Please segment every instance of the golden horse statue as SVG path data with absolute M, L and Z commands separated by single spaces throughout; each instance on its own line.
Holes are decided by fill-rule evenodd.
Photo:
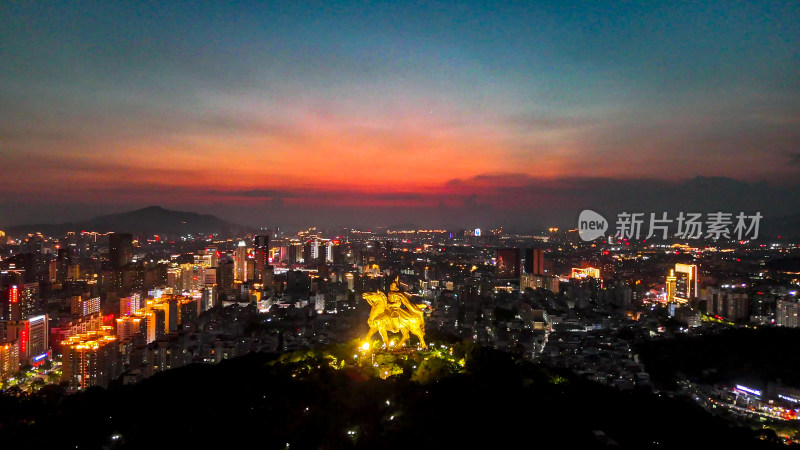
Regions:
M 380 333 L 385 348 L 389 346 L 388 332 L 399 332 L 403 335 L 396 347 L 402 347 L 412 334 L 418 338 L 422 347 L 427 348 L 424 338 L 424 317 L 422 309 L 428 305 L 414 305 L 405 294 L 394 289 L 389 292 L 389 297 L 381 291 L 363 293 L 362 295 L 372 308 L 367 323 L 370 329 L 365 338 L 368 343 L 376 332 Z

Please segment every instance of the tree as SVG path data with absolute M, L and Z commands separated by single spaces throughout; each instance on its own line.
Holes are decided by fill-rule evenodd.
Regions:
M 46 378 L 47 376 L 47 382 L 52 384 L 58 382 L 62 376 L 58 373 L 52 371 L 47 373 Z
M 44 379 L 37 377 L 30 384 L 29 389 L 30 391 L 34 391 L 39 389 L 43 387 L 46 383 Z
M 422 362 L 410 380 L 425 384 L 426 384 L 441 378 L 457 373 L 458 369 L 455 365 L 448 360 L 434 357 L 429 357 Z

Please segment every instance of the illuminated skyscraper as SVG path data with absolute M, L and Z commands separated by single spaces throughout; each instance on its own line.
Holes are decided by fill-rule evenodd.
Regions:
M 204 264 L 205 264 L 209 267 L 217 267 L 218 263 L 218 259 L 220 255 L 218 250 L 216 246 L 207 246 L 205 250 L 204 260 Z
M 173 296 L 165 297 L 164 297 L 158 302 L 152 305 L 152 309 L 163 310 L 164 312 L 164 328 L 165 334 L 173 333 L 177 331 L 178 327 L 178 306 L 177 299 Z
M 27 362 L 41 355 L 48 353 L 49 349 L 49 324 L 47 315 L 38 315 L 24 320 L 12 321 L 7 322 L 6 327 L 6 339 L 10 341 L 15 340 L 19 341 L 19 355 L 20 361 Z
M 167 292 L 158 298 L 147 299 L 144 305 L 128 315 L 124 315 L 117 320 L 117 335 L 120 340 L 126 340 L 140 332 L 144 333 L 146 342 L 151 342 L 168 334 L 176 332 L 181 324 L 185 321 L 192 320 L 197 317 L 197 300 L 191 297 L 177 296 Z M 133 309 L 132 307 L 125 308 L 121 307 L 121 312 L 126 312 Z M 206 292 L 204 287 L 200 292 Z
M 81 296 L 73 296 L 71 300 L 71 312 L 73 316 L 81 317 L 95 313 L 100 311 L 100 297 L 88 298 L 84 298 Z
M 255 280 L 256 275 L 254 255 L 249 250 L 247 256 L 245 260 L 245 272 L 244 281 L 249 282 Z
M 245 282 L 246 271 L 247 253 L 246 243 L 243 241 L 239 241 L 238 245 L 235 250 L 234 257 L 234 281 L 239 282 Z
M 19 348 L 19 341 L 8 341 L 0 343 L 0 380 L 3 380 L 12 376 L 18 370 L 20 365 Z
M 22 308 L 20 302 L 20 289 L 18 285 L 11 285 L 6 288 L 4 292 L 4 304 L 5 310 L 3 313 L 4 318 L 11 320 L 22 320 Z
M 120 317 L 124 317 L 133 315 L 139 311 L 142 307 L 141 300 L 141 294 L 135 293 L 128 297 L 124 297 L 120 299 Z
M 110 326 L 101 331 L 94 331 L 73 336 L 62 342 L 62 379 L 68 382 L 71 387 L 82 389 L 94 386 L 107 387 L 109 382 L 116 378 L 119 367 L 119 355 L 116 337 L 108 334 Z
M 154 309 L 148 307 L 144 315 L 146 322 L 146 342 L 149 343 L 164 336 L 166 327 L 165 312 L 163 309 Z
M 669 274 L 666 279 L 666 299 L 668 303 L 672 303 L 676 301 L 675 297 L 676 289 L 676 278 L 675 274 L 674 269 L 671 269 Z
M 269 264 L 269 234 L 265 235 L 259 235 L 255 236 L 255 280 L 258 282 L 263 282 L 264 275 L 267 267 Z
M 52 260 L 47 263 L 48 265 L 48 277 L 47 281 L 52 284 L 58 283 L 57 282 L 57 262 L 56 260 Z
M 198 314 L 206 311 L 216 306 L 217 300 L 217 287 L 214 285 L 208 285 L 201 289 L 201 296 L 199 300 L 199 304 L 197 308 Z
M 143 318 L 138 316 L 127 316 L 116 319 L 117 327 L 117 336 L 120 341 L 126 341 L 132 339 L 132 337 L 141 332 L 144 331 L 142 325 L 144 322 Z
M 675 297 L 678 302 L 688 302 L 697 298 L 698 294 L 698 270 L 696 265 L 676 264 L 674 269 L 676 280 Z

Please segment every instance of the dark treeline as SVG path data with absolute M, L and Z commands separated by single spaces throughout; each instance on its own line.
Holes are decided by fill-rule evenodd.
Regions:
M 800 330 L 788 328 L 760 327 L 756 329 L 747 329 L 741 328 L 724 330 L 717 334 L 698 336 L 679 336 L 673 339 L 653 340 L 642 343 L 638 348 L 646 367 L 654 382 L 663 386 L 673 386 L 676 378 L 682 376 L 690 377 L 706 383 L 753 383 L 763 387 L 768 382 L 780 381 L 786 385 L 800 387 L 800 358 L 797 358 L 797 349 L 800 344 Z
M 67 397 L 52 386 L 29 398 L 0 397 L 0 438 L 3 448 L 209 448 L 236 448 L 245 444 L 263 448 L 335 448 L 490 448 L 541 447 L 554 444 L 562 448 L 601 448 L 615 442 L 624 448 L 684 448 L 689 441 L 696 446 L 766 448 L 774 445 L 759 439 L 755 431 L 732 427 L 689 402 L 645 392 L 622 392 L 576 378 L 568 372 L 559 372 L 516 360 L 510 355 L 474 346 L 467 353 L 463 370 L 420 383 L 405 374 L 385 380 L 364 377 L 358 371 L 327 366 L 323 358 L 274 362 L 269 356 L 253 354 L 213 366 L 199 365 L 167 371 L 135 385 L 102 390 L 93 388 Z

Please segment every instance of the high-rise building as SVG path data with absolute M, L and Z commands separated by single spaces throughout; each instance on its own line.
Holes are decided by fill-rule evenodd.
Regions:
M 72 264 L 74 265 L 69 265 L 67 271 L 67 280 L 76 280 L 80 279 L 80 265 L 78 264 Z
M 691 302 L 697 299 L 699 294 L 698 285 L 698 270 L 696 265 L 679 264 L 675 264 L 675 268 L 670 270 L 670 274 L 666 277 L 667 293 L 667 301 L 671 303 L 679 303 L 683 304 Z
M 178 324 L 182 324 L 186 322 L 194 320 L 198 317 L 198 312 L 197 303 L 194 299 L 185 297 L 183 298 L 179 298 L 177 302 L 177 318 Z
M 288 246 L 287 251 L 287 255 L 288 264 L 295 264 L 301 262 L 303 257 L 304 249 L 303 244 L 298 242 L 293 242 Z
M 61 353 L 61 343 L 69 337 L 86 333 L 90 331 L 97 331 L 102 329 L 103 325 L 103 315 L 99 312 L 94 314 L 78 318 L 72 317 L 62 317 L 55 326 L 50 328 L 50 343 L 53 350 L 53 354 L 57 354 Z
M 120 317 L 124 317 L 133 315 L 137 313 L 142 307 L 141 294 L 135 293 L 127 297 L 120 298 Z
M 498 249 L 496 252 L 497 274 L 497 279 L 518 279 L 520 276 L 520 253 L 518 248 L 507 248 L 505 249 Z
M 47 263 L 47 281 L 52 284 L 57 283 L 57 260 L 52 260 Z
M 204 264 L 210 267 L 217 267 L 220 254 L 216 246 L 208 246 L 205 250 L 205 254 L 203 260 Z
M 323 293 L 317 293 L 314 298 L 315 310 L 319 313 L 323 313 L 325 310 L 325 294 Z
M 216 267 L 208 267 L 204 269 L 203 285 L 217 284 L 217 277 L 218 271 Z
M 244 282 L 250 282 L 254 280 L 256 276 L 255 265 L 255 261 L 252 253 L 248 252 L 247 258 L 245 260 L 245 273 Z
M 19 345 L 19 341 L 8 341 L 0 343 L 0 381 L 10 377 L 17 372 L 20 366 Z
M 3 317 L 8 320 L 22 320 L 22 308 L 20 302 L 20 289 L 18 285 L 9 285 L 3 292 L 3 304 L 4 306 Z
M 234 282 L 245 282 L 246 272 L 247 252 L 246 243 L 240 240 L 234 252 Z
M 674 270 L 676 279 L 675 286 L 675 298 L 677 301 L 682 303 L 689 302 L 696 299 L 698 295 L 698 269 L 696 265 L 676 264 Z
M 81 296 L 73 296 L 71 299 L 71 311 L 72 315 L 81 317 L 95 313 L 100 312 L 100 297 L 89 298 L 85 298 Z
M 262 274 L 262 278 L 261 282 L 262 286 L 267 287 L 272 285 L 274 280 L 274 266 L 269 265 Z
M 166 326 L 165 310 L 161 309 L 148 308 L 144 314 L 146 322 L 146 342 L 149 343 L 154 341 L 162 337 L 166 334 L 165 330 Z
M 739 292 L 737 293 L 729 293 L 727 297 L 727 312 L 726 317 L 733 321 L 748 319 L 750 314 L 750 310 L 749 295 L 744 292 Z
M 199 300 L 199 304 L 197 309 L 199 313 L 204 312 L 216 306 L 217 302 L 217 290 L 216 286 L 212 285 L 208 285 L 201 289 L 201 296 Z
M 104 330 L 90 332 L 73 336 L 62 342 L 62 379 L 68 382 L 71 387 L 82 389 L 94 386 L 107 387 L 109 382 L 117 377 L 119 368 L 119 354 L 116 337 L 109 334 L 110 327 L 103 327 Z
M 234 275 L 235 271 L 233 262 L 229 261 L 219 265 L 217 273 L 217 287 L 219 292 L 226 294 L 230 294 L 234 285 Z
M 20 308 L 21 318 L 24 319 L 42 312 L 42 309 L 39 302 L 40 298 L 39 293 L 39 282 L 32 282 L 30 283 L 25 283 L 20 291 Z
M 340 239 L 332 239 L 329 243 L 329 251 L 328 253 L 329 261 L 335 264 L 344 264 L 344 257 L 343 248 Z
M 672 303 L 676 302 L 675 296 L 676 294 L 676 281 L 677 279 L 675 275 L 674 269 L 670 269 L 670 273 L 666 278 L 666 299 L 668 303 Z
M 536 248 L 525 248 L 524 272 L 535 275 L 543 275 L 544 271 L 543 267 L 544 263 L 543 250 Z
M 322 263 L 329 262 L 331 257 L 330 246 L 330 240 L 317 240 L 317 249 L 315 259 L 319 260 Z
M 76 263 L 73 260 L 73 249 L 70 247 L 66 247 L 58 249 L 56 262 L 57 264 L 56 272 L 56 276 L 57 282 L 62 283 L 68 279 L 68 275 L 69 267 Z
M 133 256 L 133 236 L 129 233 L 113 233 L 109 235 L 109 259 L 112 269 L 118 269 L 132 262 Z
M 6 323 L 6 340 L 17 340 L 19 343 L 19 355 L 20 361 L 29 361 L 42 355 L 46 355 L 49 351 L 49 324 L 47 315 L 38 315 L 24 320 L 10 321 Z
M 129 339 L 138 332 L 143 332 L 148 343 L 166 335 L 177 331 L 179 325 L 186 321 L 191 320 L 197 317 L 197 301 L 190 297 L 178 296 L 171 293 L 163 293 L 157 298 L 148 298 L 142 306 L 134 310 L 133 306 L 127 307 L 121 306 L 121 317 L 117 321 L 117 335 L 121 341 Z M 126 315 L 130 309 L 130 315 Z
M 146 322 L 139 316 L 125 316 L 120 318 L 116 319 L 117 329 L 117 336 L 121 343 L 122 342 L 127 341 L 143 331 L 142 324 Z
M 794 301 L 790 301 L 778 300 L 776 311 L 776 322 L 778 326 L 790 327 L 794 328 L 798 327 L 798 302 Z
M 255 235 L 255 280 L 258 282 L 263 282 L 264 275 L 267 267 L 269 264 L 269 235 Z
M 714 314 L 722 316 L 729 320 L 734 321 L 746 319 L 749 317 L 750 311 L 749 295 L 745 292 L 739 290 L 727 289 L 717 290 L 715 289 L 710 292 L 710 303 L 709 308 Z
M 164 333 L 167 334 L 176 332 L 178 327 L 178 312 L 177 301 L 174 295 L 160 299 L 160 301 L 147 306 L 153 310 L 160 310 L 164 311 Z
M 204 279 L 204 271 L 201 265 L 197 264 L 182 264 L 180 267 L 180 289 L 186 291 L 197 290 L 202 286 Z
M 543 275 L 537 275 L 526 273 L 522 273 L 520 277 L 520 290 L 523 291 L 527 288 L 538 289 L 546 289 L 552 291 L 550 292 L 558 293 L 560 289 L 560 282 L 559 277 Z

